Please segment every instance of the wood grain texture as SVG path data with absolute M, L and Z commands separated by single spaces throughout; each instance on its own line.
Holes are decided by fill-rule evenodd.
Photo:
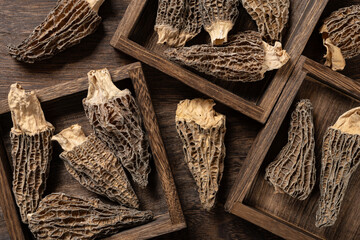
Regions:
M 256 83 L 241 83 L 222 81 L 210 76 L 205 75 L 174 63 L 166 59 L 163 53 L 167 46 L 157 44 L 157 33 L 153 31 L 157 8 L 157 0 L 147 0 L 139 4 L 139 0 L 133 0 L 128 8 L 124 17 L 120 22 L 116 33 L 111 41 L 111 45 L 125 53 L 136 58 L 192 87 L 255 120 L 261 123 L 265 123 L 275 104 L 311 34 L 328 0 L 318 0 L 296 1 L 291 0 L 290 18 L 287 31 L 287 35 L 284 41 L 284 45 L 291 58 L 289 62 L 279 70 L 267 73 L 265 79 Z M 252 21 L 246 12 L 241 12 L 240 16 L 231 33 L 241 30 L 248 30 L 254 28 L 251 25 Z M 208 42 L 208 35 L 200 34 L 189 43 L 203 43 Z M 140 7 L 133 7 L 138 4 Z
M 320 64 L 306 58 L 302 57 L 296 67 L 264 129 L 258 135 L 253 146 L 250 150 L 243 169 L 239 174 L 230 196 L 225 207 L 231 212 L 285 238 L 298 239 L 358 239 L 360 229 L 359 220 L 360 205 L 357 200 L 360 196 L 360 186 L 355 184 L 360 181 L 360 175 L 354 176 L 351 180 L 337 221 L 334 226 L 320 229 L 315 227 L 315 217 L 318 206 L 319 192 L 318 186 L 320 171 L 317 171 L 317 182 L 311 196 L 302 202 L 285 194 L 275 194 L 273 188 L 264 178 L 266 166 L 275 158 L 287 141 L 287 133 L 289 126 L 291 112 L 290 107 L 294 108 L 297 102 L 302 99 L 308 99 L 312 102 L 315 134 L 315 141 L 316 169 L 320 169 L 321 157 L 321 147 L 324 134 L 329 126 L 333 125 L 339 116 L 350 109 L 360 106 L 360 96 L 359 91 L 360 83 L 351 79 L 329 70 Z

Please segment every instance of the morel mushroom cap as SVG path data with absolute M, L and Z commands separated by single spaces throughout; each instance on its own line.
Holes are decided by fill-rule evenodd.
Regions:
M 360 107 L 351 110 L 343 114 L 332 127 L 329 128 L 325 134 L 323 142 L 322 153 L 322 162 L 320 180 L 320 192 L 319 207 L 316 214 L 316 221 L 315 225 L 318 227 L 326 227 L 331 226 L 336 222 L 346 191 L 350 178 L 359 165 L 360 161 Z
M 228 33 L 233 27 L 236 20 L 238 16 L 239 11 L 238 10 L 239 0 L 200 0 L 202 9 L 202 13 L 204 28 L 209 34 L 211 38 L 211 45 L 221 45 L 227 42 L 228 38 Z
M 345 60 L 356 56 L 360 54 L 360 42 L 359 38 L 360 26 L 360 4 L 348 7 L 342 8 L 334 12 L 325 20 L 323 25 L 320 30 L 323 39 L 323 43 L 327 50 L 327 52 L 325 56 L 326 60 L 325 65 L 329 67 L 335 71 L 339 70 L 343 70 L 346 64 Z
M 177 131 L 183 143 L 184 159 L 187 164 L 192 175 L 196 182 L 202 207 L 209 211 L 214 207 L 217 192 L 219 187 L 223 172 L 224 165 L 225 151 L 224 138 L 226 130 L 225 123 L 225 116 L 214 111 L 213 107 L 215 104 L 213 100 L 196 99 L 190 100 L 187 99 L 179 102 L 176 112 L 176 125 Z
M 117 205 L 117 206 L 106 204 L 95 198 L 85 198 L 72 196 L 62 193 L 54 193 L 47 196 L 41 201 L 37 210 L 33 213 L 28 215 L 29 221 L 29 228 L 36 238 L 41 240 L 44 239 L 95 239 L 117 233 L 119 230 L 143 224 L 153 219 L 153 213 L 150 211 L 141 211 Z
M 10 132 L 12 164 L 13 168 L 13 190 L 16 202 L 19 208 L 21 218 L 24 223 L 28 223 L 27 214 L 35 211 L 46 187 L 46 181 L 49 172 L 52 150 L 51 139 L 54 129 L 50 123 L 46 121 L 38 99 L 33 91 L 27 92 L 18 84 L 13 84 L 10 88 L 8 99 L 9 107 L 11 111 L 13 126 Z
M 295 198 L 301 200 L 305 200 L 309 195 L 314 187 L 316 178 L 315 161 L 315 155 L 314 150 L 315 146 L 314 133 L 314 128 L 312 116 L 312 105 L 309 99 L 305 99 L 300 101 L 291 115 L 291 120 L 288 135 L 288 143 L 284 146 L 279 154 L 273 162 L 269 164 L 266 170 L 265 179 L 269 181 L 274 187 L 276 193 L 286 193 Z
M 55 8 L 51 11 L 43 22 L 33 30 L 33 31 L 22 43 L 17 46 L 9 46 L 9 54 L 14 58 L 19 61 L 30 63 L 50 58 L 56 54 L 80 42 L 85 37 L 93 33 L 101 22 L 101 18 L 97 12 L 104 0 L 59 0 Z
M 67 170 L 79 183 L 91 191 L 107 197 L 112 200 L 129 207 L 135 208 L 139 207 L 138 199 L 134 192 L 121 165 L 116 157 L 105 144 L 100 141 L 97 137 L 92 134 L 86 137 L 80 125 L 76 124 L 63 130 L 51 139 L 58 141 L 61 146 L 65 151 L 60 154 L 60 158 L 63 159 Z
M 134 181 L 138 183 L 141 187 L 145 187 L 148 182 L 148 175 L 150 171 L 149 159 L 150 161 L 149 145 L 147 138 L 142 128 L 142 121 L 140 112 L 135 100 L 128 89 L 120 90 L 113 84 L 109 71 L 105 69 L 94 71 L 88 72 L 89 84 L 88 97 L 83 100 L 84 109 L 96 136 L 105 143 L 121 162 L 124 167 L 130 172 Z
M 288 21 L 289 17 L 289 13 L 290 1 L 288 0 L 241 0 L 244 7 L 258 26 L 258 30 L 267 42 L 273 43 L 273 42 L 282 40 L 282 33 Z
M 252 82 L 262 80 L 266 71 L 280 68 L 289 61 L 290 56 L 281 47 L 281 43 L 277 41 L 273 47 L 263 41 L 259 33 L 252 31 L 247 31 L 230 37 L 228 42 L 222 46 L 216 47 L 207 44 L 201 45 L 196 45 L 189 47 L 175 48 L 167 49 L 165 53 L 169 59 L 179 63 L 193 68 L 199 71 L 216 77 L 223 80 L 231 81 Z
M 186 42 L 190 40 L 196 36 L 201 30 L 202 24 L 202 16 L 200 10 L 200 0 L 159 0 L 156 21 L 154 28 L 158 35 L 158 44 L 163 44 L 165 43 L 170 46 L 177 47 L 184 46 Z

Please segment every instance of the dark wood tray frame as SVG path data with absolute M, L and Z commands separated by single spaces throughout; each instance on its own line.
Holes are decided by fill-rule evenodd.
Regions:
M 263 129 L 259 132 L 235 181 L 225 205 L 226 210 L 265 229 L 286 239 L 322 239 L 322 238 L 285 220 L 246 204 L 245 201 L 247 196 L 250 192 L 265 158 L 294 100 L 297 93 L 306 77 L 309 76 L 314 78 L 318 81 L 342 93 L 355 99 L 360 100 L 360 83 L 344 76 L 318 63 L 303 56 L 301 56 L 292 75 L 289 80 L 272 113 Z
M 285 48 L 291 57 L 290 61 L 276 73 L 258 102 L 254 103 L 243 98 L 225 89 L 186 69 L 147 49 L 141 45 L 131 40 L 132 33 L 140 19 L 143 11 L 150 0 L 132 0 L 129 5 L 111 41 L 112 46 L 129 55 L 161 71 L 212 98 L 232 108 L 261 123 L 265 123 L 277 101 L 285 85 L 313 30 L 320 16 L 328 1 L 329 0 L 306 0 L 306 4 L 303 4 L 303 9 L 296 9 L 297 18 L 296 22 L 290 23 L 294 26 L 288 32 L 288 40 Z
M 168 208 L 167 213 L 156 216 L 154 220 L 146 224 L 123 231 L 106 239 L 146 239 L 187 228 L 177 193 L 171 170 L 161 136 L 158 124 L 148 89 L 142 69 L 141 64 L 139 62 L 121 67 L 111 72 L 114 83 L 115 82 L 131 78 L 136 97 L 143 119 L 145 129 L 148 135 L 151 149 L 156 168 L 165 197 Z M 4 145 L 1 138 L 0 149 L 0 202 L 8 230 L 11 239 L 25 239 L 29 238 L 21 221 L 12 191 L 12 174 L 10 170 L 10 159 L 8 159 Z M 85 77 L 72 81 L 41 89 L 35 92 L 42 103 L 58 99 L 87 90 L 89 80 Z M 9 113 L 8 101 L 3 99 L 0 103 L 0 115 Z

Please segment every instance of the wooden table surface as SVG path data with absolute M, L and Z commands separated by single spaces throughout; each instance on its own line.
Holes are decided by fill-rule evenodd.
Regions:
M 250 223 L 224 211 L 223 206 L 232 184 L 261 125 L 246 117 L 218 103 L 216 110 L 226 114 L 228 131 L 226 136 L 227 156 L 225 160 L 225 169 L 216 207 L 212 212 L 207 212 L 201 209 L 195 184 L 184 162 L 180 142 L 175 129 L 174 116 L 178 99 L 187 98 L 203 97 L 198 92 L 150 67 L 144 66 L 145 75 L 147 79 L 153 102 L 172 169 L 188 227 L 184 230 L 161 237 L 156 239 L 279 239 L 276 236 Z M 11 44 L 17 44 L 26 37 L 45 17 L 55 4 L 56 0 L 0 0 L 0 17 L 1 21 L 0 30 L 0 100 L 7 98 L 10 84 L 18 82 L 26 89 L 38 89 L 85 76 L 89 70 L 102 68 L 106 67 L 110 69 L 136 61 L 116 50 L 109 45 L 110 40 L 116 29 L 118 23 L 123 15 L 130 0 L 106 0 L 98 13 L 104 18 L 102 23 L 96 33 L 84 39 L 81 43 L 49 60 L 30 65 L 17 62 L 8 55 L 6 45 Z M 314 33 L 312 39 L 314 43 L 308 44 L 305 54 L 316 60 L 320 59 L 325 50 L 321 48 L 321 42 L 318 34 Z M 344 72 L 347 76 L 360 80 L 359 66 L 350 65 Z M 0 240 L 9 239 L 5 223 L 0 210 Z M 333 10 L 340 6 L 337 0 L 331 0 L 326 11 Z M 345 3 L 359 3 L 360 1 L 352 0 Z

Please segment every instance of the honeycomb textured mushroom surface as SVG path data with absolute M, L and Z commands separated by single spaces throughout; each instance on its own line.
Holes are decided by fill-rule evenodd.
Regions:
M 40 25 L 36 27 L 33 31 L 22 43 L 17 46 L 9 46 L 9 51 L 10 55 L 19 61 L 30 63 L 50 58 L 56 54 L 74 45 L 79 43 L 81 39 L 94 32 L 100 23 L 101 19 L 97 12 L 104 0 L 59 0 L 54 8 Z
M 302 200 L 306 199 L 309 195 L 314 187 L 316 178 L 315 159 L 314 148 L 315 150 L 314 132 L 314 128 L 312 116 L 312 105 L 310 101 L 306 99 L 300 101 L 291 115 L 291 120 L 288 135 L 288 143 L 283 148 L 276 158 L 266 169 L 265 179 L 269 181 L 274 187 L 276 192 L 286 193 L 292 197 Z
M 93 134 L 86 137 L 80 126 L 76 124 L 62 131 L 58 134 L 53 136 L 52 140 L 57 140 L 64 150 L 60 155 L 60 158 L 64 160 L 66 168 L 71 175 L 82 185 L 91 191 L 104 196 L 125 206 L 135 208 L 139 207 L 138 199 L 128 180 L 124 170 L 119 161 L 116 157 L 104 143 Z
M 334 225 L 337 219 L 351 176 L 358 167 L 360 162 L 360 107 L 348 111 L 341 116 L 333 126 L 329 127 L 324 136 L 322 150 L 322 159 L 320 179 L 320 193 L 319 206 L 316 215 L 316 227 L 328 227 Z
M 109 71 L 106 69 L 88 72 L 89 86 L 87 98 L 83 99 L 83 105 L 87 116 L 96 136 L 105 143 L 121 162 L 123 166 L 129 171 L 134 181 L 138 183 L 141 187 L 146 187 L 148 183 L 148 175 L 150 171 L 149 161 L 151 156 L 149 152 L 149 144 L 146 136 L 142 128 L 142 121 L 140 112 L 136 102 L 131 93 L 128 89 L 120 90 L 113 84 Z
M 154 214 L 150 211 L 139 211 L 135 209 L 128 208 L 121 206 L 116 206 L 102 203 L 100 200 L 93 198 L 84 198 L 72 196 L 62 193 L 54 193 L 47 196 L 41 201 L 37 210 L 28 216 L 29 220 L 29 227 L 31 231 L 37 239 L 83 239 L 85 240 L 108 236 L 115 233 L 124 228 L 127 228 L 142 224 L 152 220 Z
M 184 46 L 186 42 L 190 40 L 196 36 L 201 30 L 202 26 L 202 16 L 200 10 L 200 0 L 159 0 L 155 27 L 154 28 L 158 35 L 158 44 L 165 44 L 175 47 Z
M 332 70 L 343 70 L 346 64 L 344 59 L 349 59 L 356 56 L 360 54 L 360 4 L 356 5 L 353 5 L 349 7 L 342 8 L 334 12 L 325 20 L 323 25 L 320 30 L 323 39 L 323 43 L 327 50 L 327 52 L 325 56 L 326 60 L 325 65 L 332 68 Z
M 17 84 L 13 84 L 10 88 L 8 99 L 9 107 L 11 111 L 13 126 L 10 132 L 13 179 L 13 190 L 16 202 L 19 208 L 21 218 L 24 223 L 28 223 L 27 214 L 35 211 L 43 194 L 46 187 L 46 181 L 48 176 L 52 154 L 51 138 L 53 134 L 54 128 L 50 123 L 46 121 L 38 99 L 33 91 L 28 93 Z
M 282 33 L 287 23 L 289 18 L 289 14 L 290 0 L 241 0 L 244 7 L 258 26 L 258 30 L 264 38 L 268 43 L 272 43 L 276 41 L 282 41 Z
M 184 100 L 179 103 L 176 112 L 176 128 L 183 144 L 184 159 L 192 175 L 196 182 L 202 207 L 207 210 L 211 210 L 214 206 L 221 179 L 223 174 L 225 153 L 224 137 L 226 132 L 225 121 L 225 116 L 216 112 L 213 108 L 215 104 L 213 100 L 195 99 L 191 100 Z
M 166 56 L 171 60 L 190 67 L 196 70 L 218 78 L 224 80 L 231 81 L 252 82 L 262 80 L 266 71 L 280 68 L 289 60 L 289 55 L 282 49 L 280 41 L 272 46 L 263 41 L 259 33 L 252 31 L 248 31 L 230 37 L 229 42 L 221 46 L 212 46 L 207 44 L 201 45 L 195 45 L 190 47 L 170 48 L 165 51 Z
M 221 45 L 228 41 L 228 32 L 232 29 L 239 14 L 238 7 L 240 0 L 200 0 L 201 4 L 201 8 L 203 20 L 203 24 L 205 29 L 209 34 L 211 39 L 211 45 Z

